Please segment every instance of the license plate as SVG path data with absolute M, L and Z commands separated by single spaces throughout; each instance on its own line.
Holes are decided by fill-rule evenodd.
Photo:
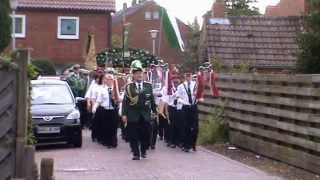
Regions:
M 60 133 L 60 127 L 38 127 L 37 130 L 38 134 L 45 134 L 56 133 Z

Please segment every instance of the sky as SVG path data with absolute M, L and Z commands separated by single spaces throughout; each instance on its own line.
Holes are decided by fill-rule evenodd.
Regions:
M 212 3 L 213 5 L 214 0 L 195 0 L 197 1 L 191 0 L 156 0 L 159 4 L 163 6 L 169 11 L 181 20 L 186 23 L 192 23 L 196 16 L 201 24 L 202 15 L 204 14 L 211 9 Z M 253 5 L 257 6 L 259 8 L 261 13 L 264 13 L 265 11 L 266 6 L 270 5 L 274 5 L 278 3 L 280 0 L 257 0 L 259 1 Z M 117 10 L 121 9 L 124 2 L 128 2 L 128 6 L 131 6 L 131 1 L 133 0 L 116 0 L 116 6 Z

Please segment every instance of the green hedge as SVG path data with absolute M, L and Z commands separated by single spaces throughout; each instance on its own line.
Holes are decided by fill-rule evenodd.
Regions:
M 55 76 L 56 74 L 56 72 L 54 64 L 46 60 L 33 60 L 32 63 L 35 67 L 41 76 L 42 75 Z

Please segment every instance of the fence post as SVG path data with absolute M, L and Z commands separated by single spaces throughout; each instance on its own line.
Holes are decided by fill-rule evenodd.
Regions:
M 25 176 L 26 180 L 36 180 L 38 176 L 37 166 L 35 162 L 35 147 L 33 146 L 26 146 L 25 151 L 25 161 L 23 162 L 27 163 L 25 167 Z
M 50 158 L 43 158 L 41 161 L 40 179 L 41 180 L 54 180 L 54 174 L 53 176 L 54 166 L 54 160 Z
M 20 178 L 24 177 L 25 175 L 25 171 L 24 169 L 26 168 L 24 159 L 25 151 L 26 140 L 28 115 L 27 108 L 28 103 L 27 100 L 29 88 L 28 71 L 28 65 L 30 58 L 30 51 L 26 49 L 22 50 L 15 51 L 15 55 L 14 59 L 17 64 L 18 64 L 19 68 L 17 80 L 17 107 L 17 125 L 16 134 L 17 132 L 16 141 L 16 162 L 15 177 Z

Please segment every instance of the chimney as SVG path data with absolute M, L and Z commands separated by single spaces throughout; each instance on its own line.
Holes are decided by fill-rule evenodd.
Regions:
M 127 3 L 123 3 L 123 10 L 125 11 L 127 8 Z
M 216 18 L 220 18 L 225 17 L 225 4 L 224 0 L 216 0 L 212 7 L 212 12 L 211 16 Z

